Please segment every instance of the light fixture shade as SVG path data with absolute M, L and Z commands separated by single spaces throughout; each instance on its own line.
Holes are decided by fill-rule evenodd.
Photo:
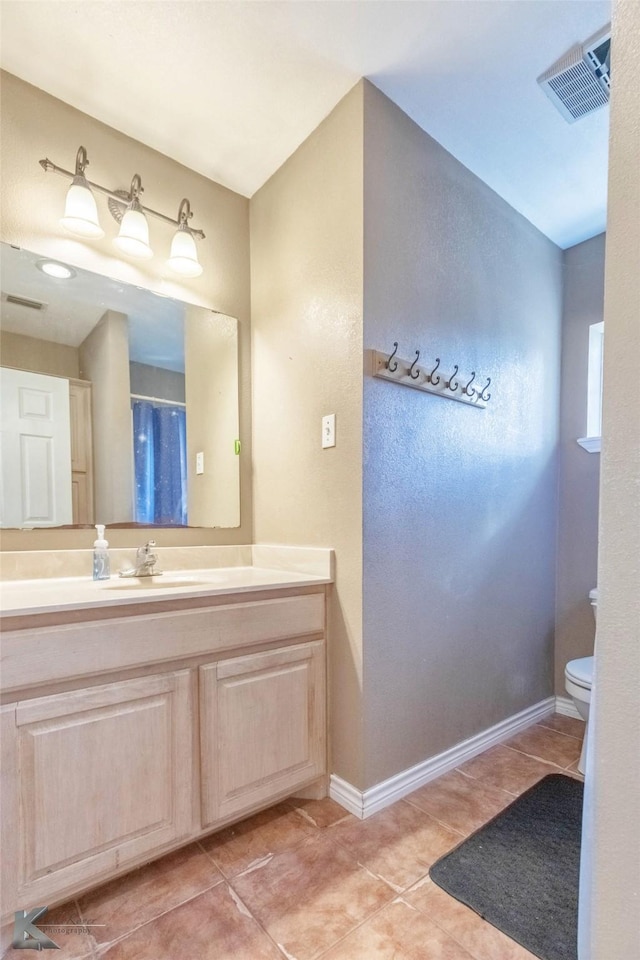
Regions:
M 198 260 L 195 240 L 189 228 L 184 224 L 175 232 L 171 246 L 170 255 L 166 265 L 174 272 L 185 278 L 194 278 L 202 275 L 203 269 Z
M 114 244 L 123 252 L 129 256 L 139 259 L 150 259 L 154 255 L 149 243 L 149 231 L 147 221 L 143 211 L 132 206 L 123 215 L 118 236 L 114 240 Z
M 59 222 L 71 233 L 82 237 L 95 238 L 100 238 L 105 235 L 99 223 L 95 199 L 84 176 L 75 176 L 67 193 L 64 215 Z

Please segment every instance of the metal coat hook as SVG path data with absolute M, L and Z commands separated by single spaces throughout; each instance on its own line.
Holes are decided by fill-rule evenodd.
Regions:
M 392 353 L 389 357 L 386 363 L 386 367 L 390 372 L 394 372 L 397 370 L 398 364 L 396 360 L 392 367 L 391 362 L 397 352 L 398 348 L 398 344 L 397 340 L 394 344 L 394 349 Z
M 422 350 L 416 349 L 413 361 L 397 355 L 399 343 L 394 341 L 392 355 L 376 350 L 371 350 L 371 363 L 369 367 L 373 376 L 382 378 L 394 383 L 446 399 L 469 405 L 477 410 L 485 408 L 491 397 L 489 390 L 492 380 L 488 377 L 485 384 L 481 389 L 482 376 L 477 374 L 476 370 L 461 373 L 458 364 L 451 364 L 451 374 L 447 377 L 446 372 L 449 360 L 440 375 L 441 357 L 436 357 L 432 370 L 428 371 L 429 360 L 423 360 L 419 367 Z
M 462 391 L 468 396 L 472 397 L 477 393 L 476 388 L 470 389 L 471 385 L 475 379 L 476 374 L 475 371 L 472 371 L 471 378 L 466 385 Z
M 427 377 L 427 381 L 433 385 L 437 385 L 440 381 L 441 377 L 434 377 L 434 373 L 435 374 L 440 364 L 440 358 L 436 358 L 436 364 L 432 371 Z

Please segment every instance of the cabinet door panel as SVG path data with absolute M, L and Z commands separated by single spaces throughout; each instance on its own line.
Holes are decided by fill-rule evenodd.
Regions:
M 188 834 L 191 830 L 192 722 L 190 671 L 179 672 L 111 684 L 18 703 L 15 717 L 14 748 L 18 772 L 19 818 L 17 908 L 25 908 L 51 893 L 103 877 L 120 864 Z
M 22 773 L 32 788 L 23 796 L 26 831 L 26 875 L 33 878 L 104 849 L 113 844 L 170 826 L 172 817 L 171 756 L 167 696 L 157 696 L 90 711 L 81 716 L 68 716 L 27 726 L 20 730 L 20 750 Z M 56 829 L 37 829 L 44 824 L 59 825 Z M 79 815 L 68 816 L 74 808 Z
M 91 402 L 92 391 L 90 383 L 76 380 L 69 380 L 69 387 L 71 438 L 72 488 L 73 524 L 94 524 L 93 492 L 93 456 Z
M 203 784 L 203 827 L 208 826 L 312 780 L 323 774 L 325 765 L 324 731 L 324 645 L 318 642 L 294 646 L 283 650 L 240 658 L 202 667 L 200 673 L 201 705 L 201 737 Z

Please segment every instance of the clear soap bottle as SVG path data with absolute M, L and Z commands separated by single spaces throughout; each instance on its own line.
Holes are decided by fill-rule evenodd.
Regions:
M 108 550 L 108 542 L 104 537 L 105 525 L 96 525 L 98 537 L 94 542 L 93 551 L 93 580 L 106 580 L 110 578 L 110 560 Z

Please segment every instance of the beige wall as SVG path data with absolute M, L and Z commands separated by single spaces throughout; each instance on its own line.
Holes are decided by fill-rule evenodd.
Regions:
M 133 521 L 133 450 L 130 390 L 128 318 L 123 314 L 108 309 L 79 348 L 81 378 L 92 382 L 92 421 L 94 484 L 94 514 L 97 522 L 103 524 L 124 523 Z
M 476 409 L 367 376 L 364 386 L 364 645 L 366 786 L 372 785 L 445 750 L 553 694 L 557 457 L 562 280 L 561 251 L 413 122 L 374 86 L 365 84 L 364 171 L 364 338 L 366 347 L 391 352 L 394 340 L 400 344 L 399 356 L 412 359 L 418 348 L 423 370 L 441 358 L 441 375 L 448 377 L 458 363 L 463 384 L 475 369 L 481 387 L 492 377 L 487 409 Z
M 2 365 L 55 376 L 74 379 L 79 378 L 79 361 L 77 348 L 7 331 L 0 331 L 0 358 Z
M 634 0 L 617 0 L 614 12 L 609 188 L 605 296 L 605 360 L 602 465 L 600 506 L 599 601 L 596 652 L 595 693 L 592 702 L 593 751 L 588 759 L 586 787 L 581 904 L 580 960 L 620 960 L 640 956 L 640 833 L 637 828 L 640 805 L 640 716 L 638 687 L 640 675 L 640 424 L 636 385 L 640 368 L 640 83 L 640 5 Z
M 198 311 L 188 311 L 185 323 L 185 378 L 187 418 L 187 462 L 194 467 L 198 451 L 204 455 L 204 473 L 197 475 L 193 468 L 189 475 L 188 516 L 190 525 L 209 525 L 214 517 L 216 526 L 238 527 L 240 514 L 239 491 L 239 458 L 235 453 L 234 442 L 238 437 L 237 325 L 234 318 L 207 314 Z
M 600 454 L 587 452 L 575 440 L 586 435 L 589 325 L 603 320 L 604 294 L 605 233 L 566 250 L 563 254 L 564 293 L 563 302 L 561 397 L 560 404 L 560 464 L 558 518 L 558 548 L 555 649 L 555 693 L 567 698 L 564 679 L 565 664 L 571 659 L 592 655 L 596 622 L 587 596 L 597 580 L 598 510 Z
M 362 84 L 357 85 L 251 201 L 252 307 L 254 432 L 254 522 L 256 541 L 335 547 L 337 567 L 330 625 L 330 699 L 332 771 L 358 786 L 363 786 L 361 690 L 362 678 L 362 274 L 363 187 L 362 148 Z M 337 440 L 335 448 L 321 449 L 321 417 L 336 412 Z
M 158 541 L 167 545 L 207 543 L 244 543 L 252 541 L 250 365 L 249 201 L 242 197 L 14 77 L 3 72 L 1 92 L 2 154 L 2 240 L 63 261 L 219 311 L 239 319 L 240 389 L 240 434 L 244 444 L 241 459 L 241 526 L 234 530 L 164 530 Z M 135 171 L 143 178 L 145 205 L 175 217 L 181 197 L 188 196 L 194 211 L 193 225 L 204 229 L 207 238 L 197 248 L 204 269 L 201 278 L 178 283 L 165 276 L 163 262 L 171 240 L 172 228 L 150 218 L 151 243 L 158 255 L 142 265 L 119 258 L 111 241 L 118 229 L 108 212 L 104 198 L 98 197 L 99 213 L 106 235 L 102 240 L 85 242 L 65 233 L 57 221 L 62 213 L 68 182 L 54 174 L 45 174 L 37 161 L 46 157 L 65 169 L 73 168 L 78 145 L 85 145 L 90 159 L 89 178 L 113 189 L 128 188 Z M 3 549 L 87 546 L 86 531 L 4 531 L 2 541 Z M 110 542 L 115 546 L 138 545 L 145 531 L 110 531 Z

